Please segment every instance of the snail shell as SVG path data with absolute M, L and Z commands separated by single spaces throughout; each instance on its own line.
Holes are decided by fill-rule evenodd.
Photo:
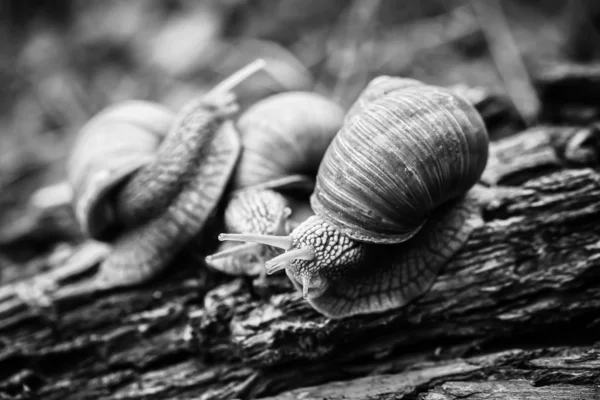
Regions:
M 315 191 L 311 198 L 311 205 L 314 211 L 349 237 L 363 242 L 384 243 L 399 243 L 412 237 L 423 225 L 433 210 L 441 204 L 466 192 L 477 182 L 486 165 L 488 154 L 488 139 L 486 127 L 481 117 L 469 102 L 447 90 L 410 80 L 378 78 L 368 89 L 360 104 L 332 142 L 319 168 Z M 388 83 L 387 90 L 380 88 Z
M 342 124 L 344 112 L 338 104 L 316 93 L 296 91 L 276 94 L 258 102 L 241 115 L 237 122 L 237 127 L 240 132 L 243 149 L 239 165 L 233 180 L 235 189 L 251 187 L 295 174 L 307 176 L 315 176 L 322 158 L 327 148 Z
M 344 124 L 327 150 L 319 169 L 311 204 L 315 214 L 300 224 L 287 236 L 260 235 L 236 239 L 275 246 L 286 252 L 265 263 L 268 274 L 284 269 L 288 277 L 315 309 L 332 318 L 382 311 L 400 307 L 426 291 L 432 284 L 439 269 L 463 246 L 470 234 L 481 222 L 477 203 L 470 190 L 478 180 L 487 162 L 488 140 L 485 125 L 475 109 L 464 99 L 447 90 L 409 79 L 379 77 L 369 85 L 346 117 Z

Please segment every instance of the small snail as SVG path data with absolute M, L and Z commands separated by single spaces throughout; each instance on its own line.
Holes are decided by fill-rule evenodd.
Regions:
M 307 210 L 302 208 L 302 201 L 294 203 L 295 193 L 305 193 L 306 203 L 314 187 L 314 179 L 320 162 L 327 148 L 342 125 L 344 114 L 343 109 L 336 103 L 316 93 L 296 91 L 277 94 L 257 102 L 242 114 L 236 124 L 242 143 L 242 153 L 233 180 L 234 192 L 225 212 L 226 232 L 280 235 L 287 235 L 290 231 L 289 216 L 305 215 Z M 264 261 L 281 253 L 279 249 L 258 244 L 249 244 L 232 247 L 229 243 L 224 243 L 217 254 L 207 257 L 207 265 L 230 274 L 258 275 L 264 272 Z
M 284 269 L 287 275 L 311 305 L 326 316 L 336 318 L 391 309 L 403 306 L 430 287 L 438 271 L 466 241 L 474 227 L 481 223 L 479 211 L 470 191 L 484 170 L 488 155 L 488 136 L 483 120 L 471 104 L 451 91 L 410 79 L 380 77 L 371 81 L 347 115 L 344 124 L 328 148 L 319 167 L 315 189 L 309 200 L 315 215 L 308 218 L 286 236 L 266 235 L 221 234 L 219 239 L 259 243 L 280 248 L 286 252 L 265 263 L 268 274 Z
M 230 118 L 239 110 L 232 89 L 239 83 L 264 67 L 264 61 L 258 60 L 235 73 L 204 96 L 193 101 L 176 116 L 166 109 L 154 104 L 138 101 L 119 104 L 100 113 L 83 127 L 72 151 L 68 166 L 69 180 L 73 188 L 76 215 L 85 232 L 93 238 L 114 243 L 110 254 L 102 263 L 94 285 L 101 287 L 112 287 L 139 283 L 159 273 L 185 244 L 198 235 L 223 194 L 233 172 L 241 151 L 241 142 Z

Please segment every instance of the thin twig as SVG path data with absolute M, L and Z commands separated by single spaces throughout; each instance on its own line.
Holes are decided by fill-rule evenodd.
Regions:
M 474 11 L 475 16 L 488 44 L 490 53 L 500 76 L 504 83 L 507 92 L 521 116 L 526 123 L 532 123 L 538 114 L 540 107 L 540 102 L 526 67 L 523 61 L 521 53 L 512 35 L 500 2 L 496 0 L 487 0 L 483 1 L 471 0 L 471 5 Z

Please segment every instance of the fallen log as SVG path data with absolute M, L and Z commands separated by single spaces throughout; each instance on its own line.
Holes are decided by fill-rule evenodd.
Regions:
M 251 280 L 227 278 L 208 271 L 199 260 L 183 258 L 174 263 L 166 275 L 143 286 L 58 301 L 49 308 L 20 307 L 0 318 L 0 394 L 9 399 L 45 399 L 254 398 L 303 387 L 384 374 L 408 373 L 427 361 L 434 370 L 449 365 L 470 365 L 476 357 L 499 357 L 484 354 L 505 349 L 532 348 L 528 361 L 558 345 L 592 345 L 600 330 L 597 321 L 600 299 L 600 174 L 592 168 L 598 163 L 596 132 L 593 128 L 540 126 L 493 144 L 491 160 L 483 180 L 490 187 L 481 190 L 485 223 L 445 268 L 428 294 L 401 310 L 339 320 L 329 320 L 311 309 L 283 276 L 272 277 L 267 287 L 256 287 Z M 469 390 L 486 392 L 506 363 L 484 363 L 477 376 L 438 372 L 435 379 L 423 379 L 415 386 L 430 399 L 460 397 Z M 543 393 L 588 393 L 589 384 L 560 372 Z M 506 374 L 506 389 L 522 375 Z M 356 387 L 356 381 L 328 387 Z M 414 389 L 400 398 L 416 398 Z M 471 390 L 455 386 L 462 380 Z

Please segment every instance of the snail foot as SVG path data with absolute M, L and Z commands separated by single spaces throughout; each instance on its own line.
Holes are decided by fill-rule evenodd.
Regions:
M 478 203 L 473 194 L 469 193 L 463 198 L 452 201 L 439 207 L 414 237 L 402 243 L 384 246 L 365 246 L 364 263 L 369 266 L 369 274 L 365 274 L 359 269 L 346 271 L 333 279 L 323 291 L 319 291 L 320 281 L 309 275 L 298 275 L 294 284 L 303 291 L 304 298 L 318 311 L 331 318 L 342 318 L 360 314 L 372 314 L 400 308 L 428 292 L 441 270 L 449 261 L 465 244 L 473 231 L 483 224 Z
M 89 241 L 80 246 L 63 264 L 47 272 L 13 285 L 11 292 L 12 297 L 16 298 L 20 304 L 45 314 L 54 309 L 56 301 L 70 296 L 76 292 L 89 292 L 95 287 L 87 279 L 80 283 L 67 284 L 66 281 L 74 279 L 78 276 L 88 273 L 102 260 L 106 257 L 111 248 L 106 244 L 94 241 Z

